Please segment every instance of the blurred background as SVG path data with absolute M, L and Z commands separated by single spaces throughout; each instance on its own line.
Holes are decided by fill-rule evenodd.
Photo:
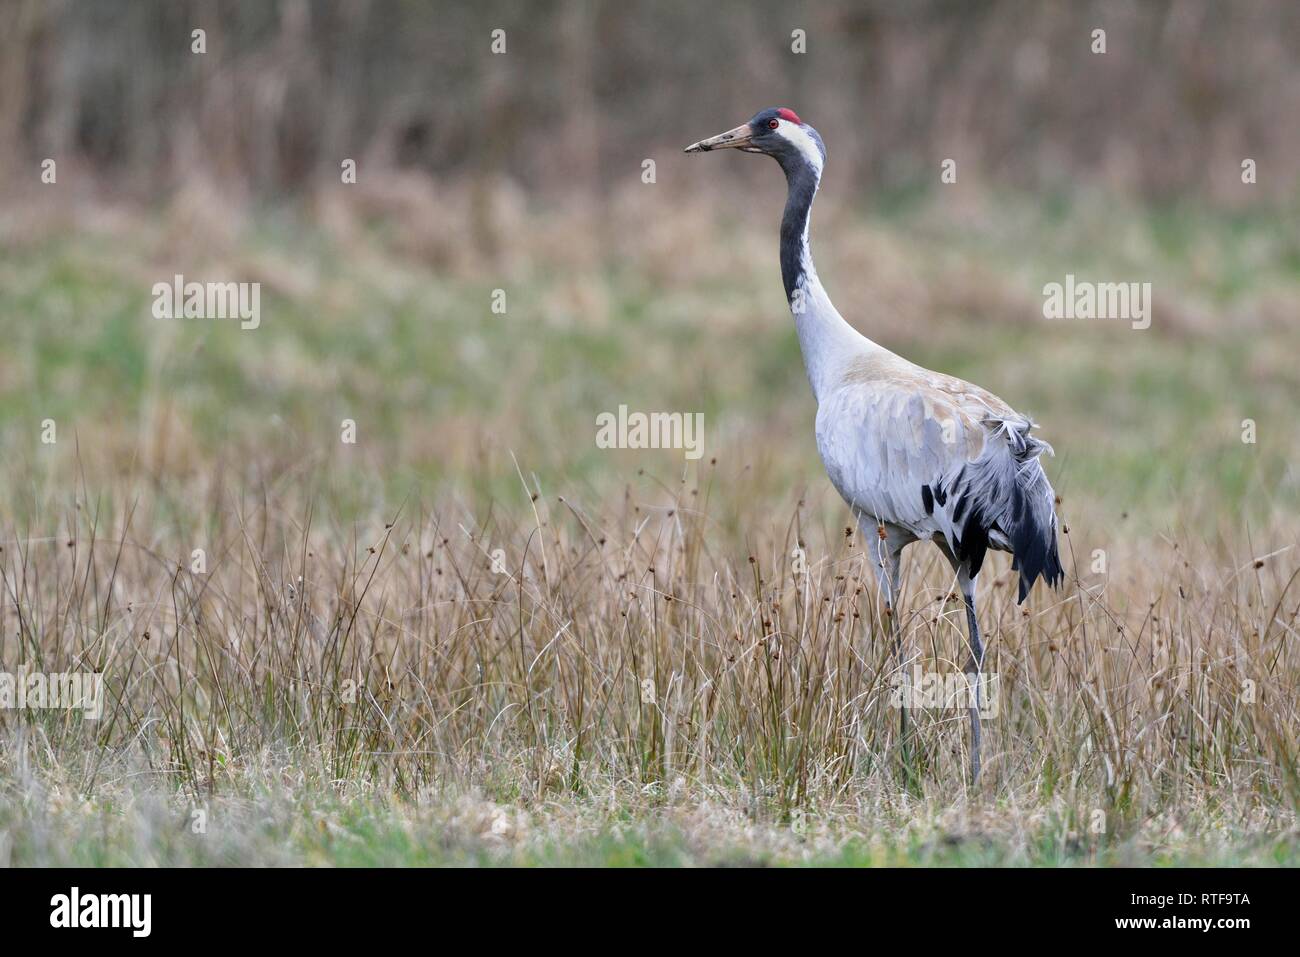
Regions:
M 732 528 L 759 502 L 779 514 L 808 490 L 834 515 L 839 506 L 821 475 L 810 426 L 814 410 L 779 282 L 775 239 L 785 187 L 775 163 L 748 155 L 682 156 L 681 147 L 774 105 L 789 106 L 822 132 L 830 157 L 812 229 L 819 271 L 840 311 L 864 333 L 920 363 L 976 381 L 1036 416 L 1059 453 L 1050 470 L 1070 509 L 1088 509 L 1094 527 L 1227 524 L 1292 512 L 1299 496 L 1295 402 L 1300 392 L 1300 7 L 1290 2 L 633 2 L 475 3 L 0 0 L 0 415 L 13 483 L 147 481 L 178 496 L 318 474 L 322 490 L 355 503 L 448 493 L 481 504 L 519 492 L 519 469 L 544 490 L 609 494 L 641 470 L 667 483 L 683 473 L 680 452 L 597 450 L 595 415 L 619 408 L 705 412 L 705 450 L 736 494 L 718 506 Z M 262 326 L 152 319 L 150 287 L 178 273 L 191 280 L 262 282 Z M 1135 332 L 1125 321 L 1044 320 L 1042 287 L 1070 273 L 1098 282 L 1152 282 L 1152 328 Z M 49 456 L 35 440 L 47 416 L 76 438 L 77 458 Z M 340 419 L 357 420 L 358 446 L 339 444 Z M 956 183 L 939 180 L 946 159 L 956 162 Z M 44 160 L 56 161 L 56 182 L 42 182 Z M 505 53 L 492 53 L 493 30 L 504 30 Z M 1241 441 L 1249 418 L 1258 441 Z
M 410 171 L 436 182 L 464 177 L 507 177 L 533 195 L 608 195 L 648 155 L 773 103 L 794 103 L 833 140 L 835 165 L 856 192 L 933 185 L 934 157 L 954 155 L 981 181 L 1029 190 L 1073 189 L 1086 180 L 1152 200 L 1191 197 L 1238 206 L 1287 198 L 1296 187 L 1292 158 L 1300 151 L 1300 11 L 1291 3 L 954 2 L 950 0 L 882 0 L 872 3 L 602 3 L 591 0 L 457 4 L 367 0 L 256 2 L 35 2 L 8 0 L 0 129 L 7 160 L 22 163 L 57 154 L 100 184 L 154 200 L 200 176 L 257 200 L 292 201 L 337 178 L 340 156 L 353 156 L 371 172 Z M 1239 190 L 1238 165 L 1245 146 L 1265 171 L 1254 196 Z M 493 29 L 506 31 L 505 55 L 488 55 Z M 207 54 L 192 53 L 190 32 L 207 30 Z M 1105 54 L 1092 53 L 1092 29 L 1107 30 Z M 806 54 L 791 52 L 794 29 L 806 31 Z

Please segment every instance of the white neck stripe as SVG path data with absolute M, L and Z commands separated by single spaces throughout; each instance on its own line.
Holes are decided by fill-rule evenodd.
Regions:
M 820 177 L 823 167 L 823 158 L 821 152 L 816 143 L 801 125 L 784 119 L 778 119 L 779 126 L 776 131 L 796 147 Z

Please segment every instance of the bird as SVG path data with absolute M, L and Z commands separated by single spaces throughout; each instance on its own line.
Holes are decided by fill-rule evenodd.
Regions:
M 788 191 L 778 237 L 781 276 L 817 409 L 815 420 L 816 445 L 831 483 L 848 504 L 864 536 L 890 625 L 900 676 L 906 682 L 899 615 L 901 552 L 918 540 L 935 542 L 952 566 L 965 606 L 969 657 L 963 669 L 971 695 L 965 700 L 970 719 L 970 778 L 976 783 L 981 771 L 980 717 L 984 656 L 976 608 L 977 579 L 989 550 L 1010 552 L 1022 603 L 1040 576 L 1049 586 L 1058 587 L 1064 576 L 1058 552 L 1056 498 L 1040 460 L 1052 447 L 1032 433 L 1037 423 L 985 389 L 955 377 L 921 367 L 864 336 L 839 314 L 818 277 L 809 244 L 811 210 L 828 156 L 821 135 L 789 108 L 769 108 L 756 113 L 747 123 L 685 147 L 686 154 L 732 149 L 773 157 L 785 173 Z M 904 696 L 899 720 L 904 766 L 910 776 L 907 712 L 910 701 Z

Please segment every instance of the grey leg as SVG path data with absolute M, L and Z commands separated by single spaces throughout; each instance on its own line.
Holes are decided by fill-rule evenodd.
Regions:
M 901 577 L 901 550 L 915 538 L 903 530 L 863 518 L 858 521 L 867 545 L 867 549 L 878 579 L 893 640 L 895 664 L 898 670 L 903 705 L 900 709 L 900 754 L 906 780 L 909 786 L 914 783 L 914 770 L 912 765 L 909 714 L 910 700 L 910 680 L 906 669 L 901 629 L 897 611 Z
M 978 779 L 981 767 L 981 738 L 980 715 L 982 683 L 983 651 L 978 626 L 974 598 L 975 589 L 974 582 L 968 579 L 962 584 L 967 618 L 970 656 L 964 670 L 973 684 L 973 697 L 969 712 L 971 732 L 971 779 L 973 785 Z
M 940 546 L 956 572 L 958 585 L 963 596 L 967 620 L 969 657 L 963 671 L 968 677 L 968 686 L 973 682 L 972 705 L 968 710 L 971 729 L 971 784 L 976 783 L 981 769 L 981 728 L 980 721 L 984 651 L 980 637 L 975 607 L 976 581 L 968 573 L 966 566 L 958 560 L 946 542 L 937 538 L 935 543 Z

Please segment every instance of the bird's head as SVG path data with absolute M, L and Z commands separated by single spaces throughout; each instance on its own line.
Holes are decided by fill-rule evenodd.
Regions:
M 806 164 L 819 176 L 825 161 L 825 148 L 817 131 L 802 121 L 793 110 L 786 108 L 770 108 L 761 111 L 744 124 L 686 147 L 683 152 L 696 153 L 730 148 L 774 156 L 788 173 Z

